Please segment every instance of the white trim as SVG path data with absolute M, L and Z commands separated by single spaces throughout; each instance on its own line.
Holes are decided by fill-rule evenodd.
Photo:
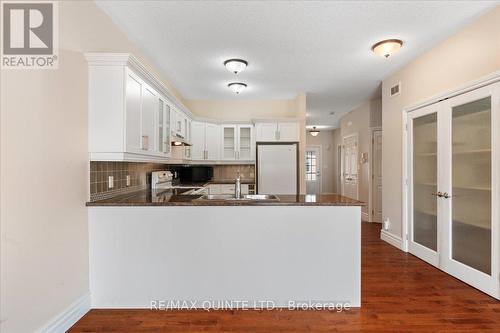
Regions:
M 322 144 L 312 144 L 310 145 L 306 145 L 306 147 L 305 151 L 307 152 L 308 148 L 315 148 L 319 149 L 319 166 L 318 166 L 320 173 L 319 189 L 319 193 L 320 195 L 323 194 L 322 188 L 324 187 L 322 186 L 323 180 L 323 148 Z M 306 193 L 307 191 L 307 185 L 306 187 Z M 306 181 L 306 186 L 307 184 L 307 179 Z M 304 177 L 306 176 L 304 173 Z
M 126 66 L 133 70 L 135 74 L 139 75 L 143 79 L 156 90 L 167 97 L 176 107 L 180 109 L 190 117 L 193 118 L 193 115 L 189 109 L 176 97 L 170 92 L 160 79 L 153 74 L 131 53 L 96 53 L 90 52 L 84 54 L 85 57 L 89 65 L 98 66 Z
M 426 106 L 437 103 L 445 99 L 448 99 L 465 93 L 491 84 L 500 81 L 500 70 L 494 72 L 479 79 L 466 82 L 466 83 L 455 88 L 436 95 L 419 103 L 413 105 L 408 107 L 404 107 L 403 111 L 407 113 Z
M 355 137 L 356 139 L 357 157 L 357 165 L 358 171 L 357 169 L 356 190 L 356 200 L 359 200 L 359 192 L 360 180 L 359 167 L 360 159 L 359 138 L 359 132 L 355 132 L 342 137 L 342 162 L 341 179 L 341 183 L 342 195 L 345 195 L 344 182 L 344 162 L 345 145 L 344 143 L 347 138 Z
M 369 216 L 370 215 L 366 212 L 362 212 L 361 215 L 362 221 L 367 222 L 371 222 Z
M 382 132 L 382 127 L 378 126 L 370 128 L 370 139 L 369 156 L 368 160 L 369 168 L 369 176 L 368 180 L 369 184 L 369 189 L 368 208 L 369 222 L 373 222 L 374 220 L 373 215 L 374 217 L 373 210 L 373 165 L 374 167 L 373 158 L 373 153 L 374 137 L 374 133 L 378 131 Z
M 402 209 L 402 235 L 407 235 L 409 226 L 408 211 L 408 187 L 406 182 L 408 178 L 408 134 L 407 130 L 409 113 L 416 110 L 439 102 L 445 99 L 457 96 L 500 81 L 500 71 L 496 71 L 492 73 L 476 80 L 470 81 L 458 87 L 436 95 L 419 103 L 403 108 L 402 125 L 402 138 L 403 142 L 402 147 Z M 405 236 L 403 243 L 402 250 L 408 252 L 408 241 Z
M 90 293 L 86 293 L 72 304 L 65 310 L 61 313 L 55 317 L 47 324 L 40 329 L 39 332 L 46 333 L 64 333 L 88 312 L 91 308 L 91 300 Z
M 380 236 L 380 238 L 384 241 L 397 248 L 404 251 L 403 246 L 403 242 L 402 238 L 391 233 L 385 230 L 381 229 Z

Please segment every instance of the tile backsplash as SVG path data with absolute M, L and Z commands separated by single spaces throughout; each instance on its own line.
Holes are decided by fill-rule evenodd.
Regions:
M 214 170 L 213 175 L 213 181 L 221 180 L 236 179 L 239 170 L 241 178 L 247 180 L 251 179 L 255 179 L 255 169 L 254 165 L 217 165 L 213 166 Z
M 90 164 L 90 200 L 93 201 L 107 198 L 143 189 L 147 187 L 147 174 L 153 171 L 167 170 L 172 167 L 164 164 L 127 162 L 102 162 L 92 161 Z M 109 188 L 108 180 L 109 176 L 113 176 L 113 188 Z M 127 175 L 130 176 L 130 185 L 127 187 Z
M 179 169 L 180 165 L 169 165 L 153 163 L 125 162 L 110 162 L 92 161 L 90 164 L 90 201 L 94 201 L 104 199 L 145 189 L 150 186 L 148 176 L 152 171 L 171 170 Z M 235 179 L 239 170 L 242 179 L 248 180 L 255 179 L 255 169 L 254 165 L 217 165 L 213 167 L 213 181 L 221 180 Z M 109 188 L 109 177 L 113 176 L 113 188 Z M 127 176 L 130 176 L 130 185 L 127 185 Z

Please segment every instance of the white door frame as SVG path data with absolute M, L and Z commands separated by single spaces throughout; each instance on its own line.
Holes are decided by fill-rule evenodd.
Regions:
M 382 127 L 379 126 L 370 128 L 370 139 L 371 141 L 369 149 L 369 157 L 368 161 L 369 167 L 369 191 L 368 208 L 369 222 L 372 222 L 374 220 L 373 217 L 374 216 L 373 211 L 373 167 L 374 165 L 373 160 L 374 154 L 373 156 L 374 134 L 374 133 L 378 131 L 382 132 Z
M 409 113 L 416 110 L 439 102 L 445 99 L 454 97 L 465 93 L 488 85 L 493 83 L 500 82 L 500 71 L 496 71 L 477 80 L 470 81 L 456 88 L 434 96 L 417 104 L 403 108 L 402 111 L 403 115 L 402 120 L 402 165 L 402 230 L 402 244 L 401 249 L 406 252 L 408 252 L 408 240 L 409 220 L 408 215 L 410 212 L 408 204 L 408 180 L 409 172 L 408 168 L 409 154 L 408 143 L 409 145 L 408 127 Z
M 357 138 L 356 139 L 357 155 L 357 162 L 356 169 L 357 167 L 356 192 L 356 197 L 355 199 L 359 200 L 359 179 L 360 181 L 359 169 L 360 155 L 359 157 L 360 152 L 359 147 L 359 133 L 357 132 L 344 136 L 342 139 L 342 168 L 341 173 L 342 191 L 342 195 L 346 194 L 345 193 L 344 185 L 344 165 L 345 161 L 344 159 L 345 147 L 344 143 L 346 139 L 353 137 Z
M 323 151 L 322 144 L 312 144 L 310 145 L 306 145 L 306 147 L 305 151 L 307 152 L 308 148 L 318 148 L 319 150 L 319 158 L 317 158 L 318 164 L 318 170 L 320 174 L 319 179 L 319 192 L 320 196 L 323 192 L 322 187 L 323 172 L 322 163 L 322 159 Z M 306 191 L 307 193 L 307 189 L 306 187 Z
M 447 99 L 445 107 L 451 105 L 451 98 L 461 100 L 460 96 L 488 86 L 492 85 L 491 92 L 497 91 L 497 97 L 500 90 L 500 70 L 478 80 L 464 85 L 459 88 L 438 96 L 429 101 L 410 108 L 404 108 L 402 120 L 403 142 L 402 185 L 403 193 L 402 198 L 403 212 L 402 216 L 403 220 L 402 227 L 403 242 L 402 249 L 408 252 L 408 230 L 411 228 L 409 215 L 411 211 L 409 200 L 409 188 L 408 184 L 409 174 L 409 154 L 411 154 L 411 148 L 409 147 L 410 133 L 408 133 L 408 121 L 410 117 L 409 113 L 425 107 L 430 106 Z M 500 229 L 498 226 L 498 219 L 500 219 L 500 209 L 496 206 L 492 206 L 492 226 L 491 232 L 492 242 L 492 267 L 491 276 L 478 279 L 477 270 L 474 275 L 467 270 L 474 271 L 471 268 L 462 264 L 455 264 L 452 260 L 448 260 L 449 253 L 449 249 L 446 249 L 446 260 L 450 262 L 446 262 L 440 268 L 449 274 L 456 275 L 461 280 L 466 282 L 500 300 L 500 286 L 498 279 L 500 268 L 499 242 L 500 236 Z M 492 171 L 495 170 L 500 163 L 500 155 L 497 150 L 500 145 L 500 127 L 499 114 L 494 115 L 495 104 L 497 111 L 500 105 L 500 98 L 498 99 L 492 99 L 492 160 L 493 166 Z M 498 199 L 500 191 L 500 181 L 497 173 L 492 173 L 492 205 Z M 446 240 L 446 248 L 450 245 L 448 240 Z M 478 91 L 478 96 L 483 92 Z
M 338 144 L 337 145 L 337 151 L 336 149 L 337 157 L 336 166 L 335 166 L 337 170 L 336 179 L 336 189 L 335 189 L 338 194 L 343 195 L 342 177 L 343 165 L 343 154 L 342 143 Z

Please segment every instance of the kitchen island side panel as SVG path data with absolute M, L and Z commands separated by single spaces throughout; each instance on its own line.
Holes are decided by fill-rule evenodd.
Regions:
M 201 302 L 206 301 L 273 301 L 277 306 L 286 307 L 289 301 L 310 301 L 348 303 L 354 307 L 360 306 L 361 260 L 361 206 L 242 206 L 160 207 L 89 207 L 90 265 L 90 284 L 93 308 L 149 308 L 152 301 L 188 300 Z

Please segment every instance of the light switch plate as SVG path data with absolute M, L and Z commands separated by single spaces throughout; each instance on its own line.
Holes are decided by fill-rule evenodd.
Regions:
M 113 176 L 109 176 L 108 179 L 108 188 L 111 189 L 114 187 L 114 178 Z

